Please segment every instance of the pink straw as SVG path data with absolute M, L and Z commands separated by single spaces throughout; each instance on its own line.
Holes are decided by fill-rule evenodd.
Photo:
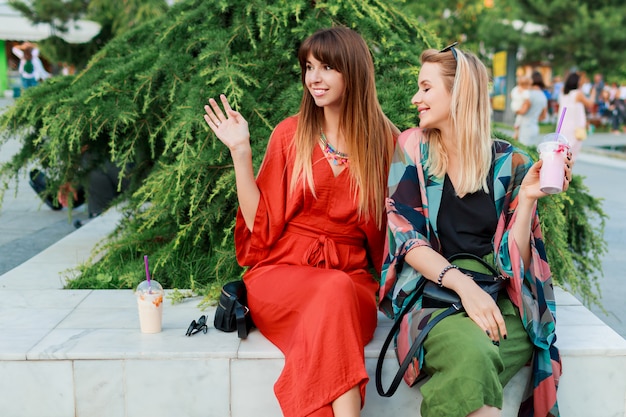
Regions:
M 567 108 L 565 107 L 563 107 L 563 110 L 560 117 L 557 127 L 556 133 L 559 134 L 561 129 L 564 118 Z
M 145 271 L 146 275 L 146 279 L 148 282 L 148 286 L 150 289 L 151 285 L 151 279 L 149 271 L 148 255 L 144 255 Z

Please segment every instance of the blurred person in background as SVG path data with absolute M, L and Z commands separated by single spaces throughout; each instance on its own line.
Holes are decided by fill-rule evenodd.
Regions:
M 529 99 L 529 93 L 531 85 L 531 78 L 525 75 L 523 75 L 518 77 L 517 81 L 517 85 L 512 89 L 510 94 L 511 102 L 510 106 L 512 111 L 516 113 L 521 109 L 525 101 Z M 522 115 L 517 114 L 514 123 L 514 133 L 513 138 L 517 140 L 519 136 L 519 126 L 522 120 Z
M 553 82 L 551 94 L 551 99 L 549 102 L 553 115 L 559 115 L 559 100 L 562 93 L 564 84 L 561 76 L 558 75 L 554 77 Z
M 565 113 L 561 128 L 560 133 L 564 135 L 570 143 L 572 156 L 572 162 L 575 162 L 576 157 L 582 146 L 582 141 L 587 137 L 587 111 L 594 107 L 594 101 L 586 96 L 582 91 L 582 84 L 583 80 L 579 73 L 572 73 L 568 75 L 564 84 L 563 92 L 560 98 L 559 107 L 560 108 L 558 120 L 560 120 L 564 109 Z
M 40 58 L 39 57 L 39 50 L 35 45 L 29 42 L 25 42 L 20 45 L 15 46 L 11 49 L 14 55 L 19 58 L 19 62 L 18 71 L 20 75 L 22 83 L 22 87 L 25 89 L 38 85 L 39 80 L 43 80 L 50 78 L 51 74 L 46 71 Z
M 541 73 L 535 71 L 531 76 L 532 85 L 529 93 L 529 97 L 515 114 L 521 115 L 519 131 L 519 142 L 525 145 L 535 145 L 535 142 L 540 133 L 539 128 L 539 122 L 545 119 L 547 115 L 548 100 L 544 92 L 545 86 Z
M 598 112 L 598 107 L 600 103 L 602 91 L 605 89 L 605 84 L 602 73 L 595 73 L 594 76 L 594 82 L 592 87 L 592 91 L 591 93 L 595 104 L 595 108 L 593 110 L 594 114 Z

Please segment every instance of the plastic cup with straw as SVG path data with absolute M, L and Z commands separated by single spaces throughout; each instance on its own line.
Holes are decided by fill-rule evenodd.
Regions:
M 562 191 L 565 173 L 565 159 L 570 148 L 568 140 L 560 133 L 567 108 L 564 107 L 558 122 L 556 132 L 545 135 L 542 141 L 538 146 L 540 157 L 543 162 L 540 172 L 540 188 L 542 192 L 549 194 L 555 194 Z
M 144 259 L 146 279 L 139 284 L 135 292 L 137 300 L 139 312 L 140 326 L 142 333 L 161 333 L 162 325 L 163 303 L 164 291 L 161 284 L 151 278 L 149 269 L 148 256 L 145 254 Z
M 148 255 L 144 255 L 144 262 L 145 268 L 146 280 L 148 284 L 148 289 L 151 290 L 151 279 L 149 269 Z

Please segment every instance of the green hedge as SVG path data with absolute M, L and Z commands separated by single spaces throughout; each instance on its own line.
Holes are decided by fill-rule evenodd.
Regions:
M 302 40 L 319 28 L 342 24 L 358 31 L 366 39 L 374 55 L 379 98 L 386 114 L 402 130 L 416 125 L 417 113 L 409 101 L 415 90 L 421 50 L 443 44 L 433 33 L 389 2 L 355 0 L 319 1 L 190 0 L 177 3 L 167 14 L 114 39 L 92 58 L 87 68 L 76 76 L 54 78 L 35 88 L 29 89 L 0 119 L 2 138 L 19 137 L 23 139 L 22 151 L 0 168 L 4 191 L 21 170 L 32 164 L 49 167 L 53 183 L 84 182 L 84 174 L 77 169 L 84 144 L 93 152 L 111 155 L 119 167 L 134 162 L 133 184 L 126 196 L 126 215 L 110 243 L 102 245 L 99 262 L 84 264 L 67 285 L 71 288 L 132 288 L 144 278 L 143 254 L 150 257 L 154 277 L 168 288 L 187 288 L 211 298 L 222 283 L 242 274 L 234 258 L 232 230 L 237 205 L 233 172 L 228 151 L 213 135 L 203 121 L 203 106 L 209 98 L 225 92 L 234 107 L 247 117 L 252 135 L 254 163 L 257 168 L 274 124 L 297 111 L 302 93 L 296 51 Z M 602 253 L 602 224 L 590 224 L 593 215 L 604 219 L 598 201 L 589 196 L 581 181 L 576 178 L 569 193 L 553 197 L 545 204 L 555 204 L 542 216 L 548 241 L 563 248 L 565 254 L 555 253 L 552 245 L 547 246 L 556 278 L 594 303 L 595 276 L 601 272 L 598 256 Z M 596 244 L 581 244 L 592 239 Z

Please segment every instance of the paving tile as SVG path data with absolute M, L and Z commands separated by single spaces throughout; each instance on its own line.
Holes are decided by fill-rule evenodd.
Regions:
M 559 383 L 559 389 L 557 393 L 560 405 L 561 416 L 610 416 L 621 417 L 626 415 L 625 409 L 626 397 L 626 380 L 623 376 L 626 372 L 626 357 L 597 356 L 593 357 L 565 356 L 562 362 L 564 371 Z
M 0 361 L 0 408 L 3 417 L 63 417 L 74 416 L 74 387 L 72 373 L 72 363 L 68 361 L 52 361 L 40 362 L 18 361 Z
M 106 360 L 98 360 L 92 361 L 85 360 L 74 362 L 74 381 L 76 392 L 76 417 L 118 417 L 125 416 L 126 398 L 124 379 L 124 361 Z
M 61 308 L 72 309 L 78 306 L 93 290 L 66 290 L 62 291 L 45 289 L 41 290 L 0 289 L 0 306 L 3 308 L 22 308 L 26 309 L 35 308 Z
M 195 416 L 218 417 L 230 416 L 230 410 L 231 388 L 228 380 L 229 370 L 229 360 L 225 358 L 200 360 L 187 360 L 181 358 L 170 360 L 135 360 L 127 361 L 125 367 L 126 417 L 147 417 Z M 265 414 L 253 413 L 248 416 L 262 416 Z
M 48 359 L 67 360 L 88 360 L 103 359 L 107 360 L 130 359 L 152 359 L 193 358 L 197 359 L 212 358 L 236 358 L 239 341 L 235 336 L 210 328 L 207 334 L 199 333 L 191 337 L 185 336 L 185 331 L 178 327 L 172 328 L 165 323 L 162 332 L 154 334 L 142 334 L 137 326 L 132 328 L 56 328 L 49 333 L 35 346 L 27 354 L 27 360 L 44 360 Z
M 626 340 L 606 325 L 565 325 L 561 326 L 557 326 L 557 339 L 556 344 L 562 356 L 581 356 L 586 357 L 609 356 L 617 356 L 626 357 Z M 626 368 L 623 368 L 624 375 L 626 375 Z
M 280 407 L 273 391 L 273 386 L 279 375 L 284 363 L 283 359 L 244 360 L 240 359 L 233 362 L 231 366 L 231 380 L 232 398 L 245 398 L 245 401 L 232 401 L 231 408 L 231 417 L 247 417 L 259 415 L 259 410 L 263 410 L 263 416 L 281 416 Z
M 0 329 L 0 364 L 4 361 L 25 361 L 27 352 L 40 342 L 51 329 L 38 327 L 36 328 L 4 328 Z M 2 395 L 0 390 L 0 396 Z

